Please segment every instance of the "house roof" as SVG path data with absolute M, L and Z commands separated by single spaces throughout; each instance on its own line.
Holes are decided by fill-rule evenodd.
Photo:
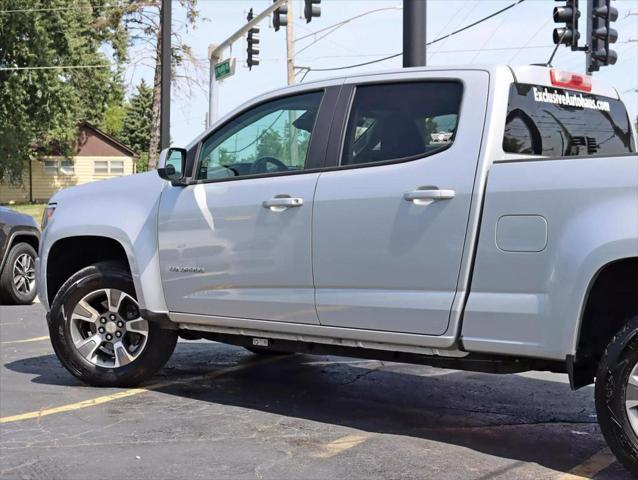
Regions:
M 128 147 L 118 141 L 114 138 L 88 122 L 82 122 L 79 127 L 79 135 L 76 150 L 76 156 L 122 156 L 137 157 L 136 153 Z

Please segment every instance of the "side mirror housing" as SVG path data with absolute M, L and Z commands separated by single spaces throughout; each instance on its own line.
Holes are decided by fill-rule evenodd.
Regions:
M 172 147 L 162 150 L 158 161 L 157 172 L 162 179 L 169 181 L 174 185 L 181 185 L 184 178 L 186 163 L 186 157 L 187 151 L 182 148 L 177 148 Z

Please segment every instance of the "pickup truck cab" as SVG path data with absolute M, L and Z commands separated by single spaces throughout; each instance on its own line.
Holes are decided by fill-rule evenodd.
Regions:
M 163 151 L 157 171 L 63 190 L 51 199 L 40 249 L 38 284 L 56 354 L 72 374 L 93 385 L 118 386 L 137 384 L 152 375 L 170 357 L 178 336 L 238 344 L 259 353 L 286 352 L 328 353 L 498 373 L 544 370 L 568 373 L 573 389 L 596 382 L 596 402 L 602 431 L 616 455 L 632 472 L 638 473 L 638 163 L 635 132 L 617 91 L 594 78 L 533 66 L 415 68 L 297 85 L 260 96 L 223 118 L 185 148 Z

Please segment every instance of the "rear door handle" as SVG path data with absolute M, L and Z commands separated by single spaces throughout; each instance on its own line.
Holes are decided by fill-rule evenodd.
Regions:
M 439 189 L 435 187 L 420 187 L 416 189 L 405 193 L 404 195 L 404 199 L 419 205 L 428 205 L 439 200 L 448 200 L 454 198 L 455 194 L 455 190 L 445 189 Z
M 303 198 L 285 196 L 277 196 L 271 199 L 264 201 L 262 204 L 263 207 L 277 212 L 286 210 L 288 208 L 298 207 L 302 206 L 304 202 Z

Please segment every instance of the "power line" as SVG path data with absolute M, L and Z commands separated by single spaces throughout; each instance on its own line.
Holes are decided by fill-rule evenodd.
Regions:
M 518 50 L 541 49 L 553 48 L 555 45 L 529 45 L 505 47 L 475 48 L 477 49 L 450 49 L 437 51 L 436 53 L 466 53 L 487 52 L 510 51 Z M 376 57 L 380 55 L 389 55 L 386 53 L 370 53 L 372 54 L 354 55 L 322 55 L 310 58 L 314 60 L 332 58 L 341 58 L 364 57 Z M 631 42 L 617 42 L 616 45 L 621 45 Z
M 339 28 L 352 21 L 365 16 L 375 13 L 383 11 L 392 10 L 400 10 L 403 8 L 400 6 L 396 6 L 394 7 L 388 7 L 376 9 L 368 11 L 362 13 L 331 25 L 302 36 L 295 39 L 295 42 L 299 41 L 315 36 L 320 33 L 331 30 L 329 33 Z M 317 39 L 314 43 L 322 38 L 324 37 Z
M 66 69 L 80 69 L 103 68 L 110 68 L 112 64 L 104 64 L 100 65 L 70 65 L 48 66 L 19 67 L 0 67 L 0 71 L 11 71 L 34 70 L 43 70 Z
M 427 46 L 437 43 L 478 25 L 522 3 L 527 0 L 517 0 L 517 1 L 493 13 L 474 22 L 443 36 L 426 43 Z M 316 71 L 335 71 L 349 69 L 368 65 L 384 61 L 401 56 L 403 52 L 399 52 L 399 53 L 391 55 L 374 60 L 357 64 L 328 68 L 317 68 L 305 67 L 305 69 Z
M 474 11 L 478 5 L 478 2 L 473 2 L 472 8 L 462 8 L 456 9 L 456 12 L 454 14 L 442 28 L 436 33 L 436 37 L 440 36 L 445 30 L 446 32 L 448 28 L 455 20 L 461 11 L 465 10 L 465 14 L 461 20 L 456 24 L 455 23 L 456 27 L 463 24 L 470 16 Z M 430 50 L 426 55 L 427 59 L 431 60 L 433 56 L 437 54 L 437 52 L 442 49 L 446 42 L 442 42 L 439 46 L 438 50 L 435 48 Z
M 0 10 L 0 14 L 19 13 L 33 13 L 75 10 L 102 10 L 117 9 L 134 6 L 134 7 L 159 6 L 159 2 L 150 2 L 148 3 L 141 3 L 133 5 L 126 3 L 126 4 L 98 6 L 86 5 L 76 5 L 69 7 L 48 7 L 38 8 L 18 9 Z

